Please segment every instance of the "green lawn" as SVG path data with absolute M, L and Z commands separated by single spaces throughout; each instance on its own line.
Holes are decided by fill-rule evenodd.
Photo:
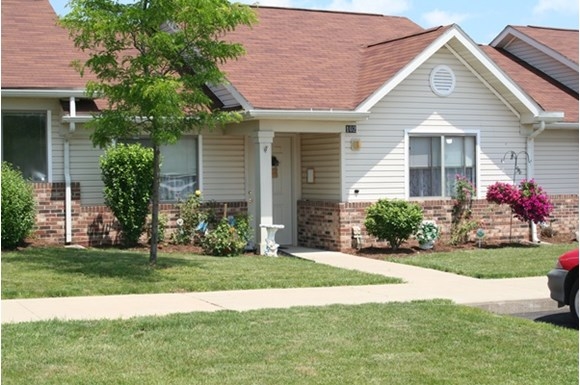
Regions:
M 478 309 L 453 305 L 446 301 L 421 302 L 304 308 L 242 312 L 197 313 L 114 321 L 39 322 L 2 325 L 2 379 L 4 384 L 140 384 L 204 384 L 208 385 L 281 384 L 387 384 L 391 385 L 460 384 L 534 384 L 563 385 L 578 383 L 578 331 L 511 317 L 494 315 Z
M 578 247 L 577 243 L 560 244 L 533 246 L 510 247 L 490 249 L 479 249 L 464 251 L 433 253 L 421 253 L 408 257 L 385 257 L 384 259 L 393 262 L 403 263 L 433 269 L 479 278 L 502 278 L 544 276 L 553 268 L 558 257 L 565 251 Z
M 149 265 L 147 252 L 131 252 L 115 250 L 48 248 L 28 248 L 19 251 L 2 253 L 2 298 L 25 298 L 150 293 L 159 293 L 269 288 L 316 287 L 330 286 L 399 283 L 398 279 L 335 268 L 296 258 L 286 257 L 241 256 L 228 258 L 160 253 L 157 268 Z

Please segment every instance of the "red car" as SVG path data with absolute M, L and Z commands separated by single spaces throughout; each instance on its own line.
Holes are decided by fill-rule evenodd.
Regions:
M 548 286 L 550 290 L 550 294 L 551 298 L 558 302 L 559 307 L 569 305 L 571 313 L 578 319 L 578 311 L 579 303 L 578 290 L 579 250 L 575 249 L 562 254 L 558 259 L 556 266 L 548 274 Z

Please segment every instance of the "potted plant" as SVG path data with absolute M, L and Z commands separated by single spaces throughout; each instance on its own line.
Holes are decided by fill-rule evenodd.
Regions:
M 434 242 L 439 236 L 439 228 L 434 221 L 427 220 L 422 222 L 419 226 L 417 232 L 416 230 L 415 236 L 419 243 L 420 248 L 425 249 L 429 249 L 433 247 Z

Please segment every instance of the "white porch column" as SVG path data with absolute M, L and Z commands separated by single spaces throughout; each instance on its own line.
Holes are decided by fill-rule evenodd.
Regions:
M 273 225 L 273 210 L 272 167 L 272 146 L 274 133 L 269 131 L 259 131 L 252 134 L 255 147 L 256 182 L 255 191 L 256 193 L 257 225 Z M 259 238 L 256 239 L 259 253 L 263 256 L 266 251 L 266 247 L 267 229 L 258 226 L 259 234 Z

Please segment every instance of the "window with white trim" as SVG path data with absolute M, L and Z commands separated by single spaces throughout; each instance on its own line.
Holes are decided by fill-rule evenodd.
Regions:
M 160 201 L 165 202 L 174 202 L 187 199 L 192 194 L 199 188 L 198 169 L 198 138 L 193 136 L 183 136 L 174 144 L 160 146 L 161 157 L 160 194 Z M 139 143 L 146 147 L 151 147 L 151 141 L 147 138 L 134 139 L 122 140 L 123 143 Z
M 475 185 L 476 165 L 476 136 L 443 135 L 409 136 L 409 197 L 453 197 L 456 176 L 460 175 L 466 178 Z
M 46 111 L 2 111 L 2 160 L 10 163 L 21 171 L 24 178 L 30 180 L 37 182 L 48 182 L 48 151 L 47 124 L 48 120 Z

